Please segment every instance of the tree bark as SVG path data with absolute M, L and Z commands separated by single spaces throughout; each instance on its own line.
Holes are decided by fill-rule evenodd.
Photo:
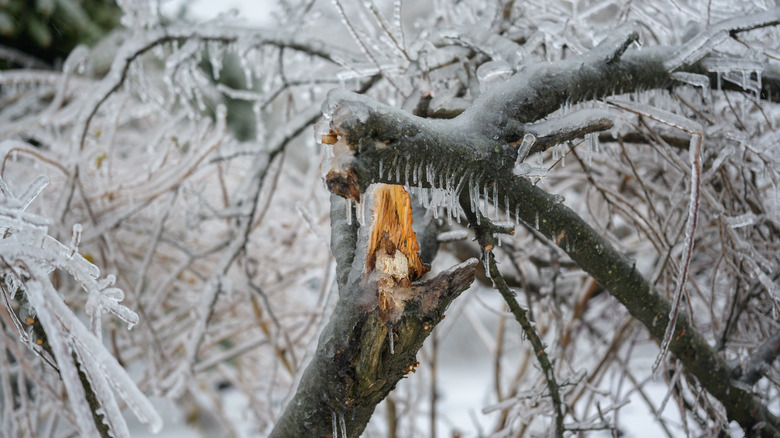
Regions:
M 608 40 L 590 53 L 558 62 L 531 66 L 482 96 L 465 112 L 451 120 L 423 119 L 378 103 L 367 97 L 333 90 L 323 110 L 330 118 L 331 133 L 342 142 L 342 166 L 333 168 L 325 180 L 332 192 L 354 198 L 372 183 L 409 184 L 453 190 L 457 196 L 467 187 L 489 187 L 499 200 L 507 200 L 510 210 L 518 219 L 536 228 L 560 247 L 579 265 L 621 302 L 636 319 L 640 320 L 656 339 L 662 340 L 669 320 L 670 303 L 636 270 L 633 262 L 619 251 L 557 197 L 545 192 L 526 179 L 511 175 L 517 155 L 516 145 L 525 133 L 535 130 L 533 123 L 567 103 L 607 96 L 613 93 L 670 86 L 672 80 L 663 63 L 678 50 L 672 46 L 623 51 L 627 45 L 619 42 L 633 40 L 636 34 L 629 26 L 616 32 L 620 38 Z M 688 315 L 681 314 L 676 324 L 671 350 L 703 387 L 723 404 L 729 419 L 736 421 L 750 434 L 773 436 L 780 434 L 780 421 L 743 386 L 731 380 L 731 368 L 692 326 Z M 689 71 L 702 72 L 699 64 L 685 67 Z M 593 123 L 594 130 L 603 129 L 604 123 Z M 547 146 L 554 142 L 542 141 L 540 145 Z
M 370 304 L 376 300 L 375 291 L 370 289 L 363 277 L 364 256 L 358 247 L 358 227 L 356 223 L 347 224 L 343 199 L 333 198 L 331 211 L 332 233 L 331 246 L 337 261 L 337 281 L 339 285 L 339 301 L 319 339 L 316 353 L 304 372 L 296 392 L 273 429 L 270 437 L 318 437 L 343 436 L 342 423 L 347 437 L 357 437 L 362 433 L 376 406 L 393 390 L 400 379 L 413 372 L 418 364 L 416 354 L 431 331 L 443 318 L 448 305 L 471 285 L 475 276 L 477 261 L 473 259 L 440 274 L 432 279 L 412 283 L 415 298 L 409 301 L 399 321 L 391 326 L 383 321 L 376 306 Z M 394 352 L 390 352 L 389 335 L 394 337 Z
M 480 196 L 479 188 L 489 188 L 517 219 L 529 224 L 562 248 L 580 267 L 602 285 L 658 340 L 663 339 L 671 304 L 635 268 L 634 263 L 554 196 L 512 172 L 524 134 L 546 131 L 529 152 L 537 152 L 566 138 L 605 129 L 611 123 L 599 114 L 591 114 L 584 123 L 565 132 L 537 122 L 563 105 L 623 92 L 668 87 L 674 82 L 665 63 L 678 52 L 678 47 L 660 47 L 626 50 L 638 35 L 635 25 L 626 24 L 589 53 L 557 62 L 532 64 L 479 98 L 465 112 L 450 120 L 434 120 L 417 117 L 376 102 L 365 96 L 334 89 L 322 107 L 330 130 L 325 136 L 336 154 L 325 182 L 333 193 L 359 202 L 367 187 L 376 182 L 448 189 L 456 199 L 468 186 L 469 196 Z M 332 211 L 334 240 L 332 245 L 339 262 L 340 300 L 320 340 L 317 354 L 303 376 L 297 392 L 271 436 L 337 436 L 343 418 L 348 436 L 359 436 L 376 405 L 416 363 L 414 355 L 449 303 L 475 278 L 473 261 L 420 285 L 421 298 L 409 306 L 397 327 L 388 327 L 374 312 L 361 310 L 361 260 L 355 261 L 356 227 L 346 228 Z M 732 370 L 691 324 L 688 315 L 682 313 L 677 320 L 670 349 L 702 387 L 722 403 L 730 420 L 736 421 L 751 435 L 780 435 L 780 421 L 742 385 L 731 381 Z M 390 354 L 386 341 L 389 328 L 398 339 L 394 356 Z M 698 63 L 679 67 L 686 71 L 707 74 Z M 435 301 L 432 312 L 421 311 L 426 295 Z M 777 24 L 770 20 L 760 25 Z

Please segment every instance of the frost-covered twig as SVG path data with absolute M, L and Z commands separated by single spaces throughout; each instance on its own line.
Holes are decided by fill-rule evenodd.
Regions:
M 287 129 L 281 129 L 276 137 L 269 139 L 270 147 L 268 156 L 262 155 L 257 157 L 252 164 L 252 168 L 239 188 L 235 197 L 236 206 L 247 209 L 246 213 L 239 218 L 234 229 L 235 237 L 227 250 L 227 255 L 222 258 L 209 281 L 198 305 L 196 325 L 186 343 L 187 358 L 178 371 L 184 373 L 178 377 L 183 378 L 190 373 L 196 364 L 198 353 L 207 329 L 208 323 L 215 309 L 215 304 L 218 297 L 223 291 L 223 279 L 227 274 L 239 254 L 245 251 L 249 234 L 254 221 L 258 198 L 270 168 L 270 162 L 277 156 L 283 153 L 286 146 L 299 134 L 305 129 L 311 126 L 320 115 L 316 110 L 310 109 L 298 115 L 298 118 L 291 122 Z M 179 384 L 185 380 L 178 380 Z
M 45 185 L 46 179 L 38 178 L 26 195 L 15 197 L 0 178 L 0 227 L 3 231 L 3 237 L 0 241 L 0 268 L 3 272 L 3 293 L 11 293 L 11 300 L 21 293 L 29 306 L 27 323 L 40 324 L 41 334 L 46 337 L 38 345 L 45 343 L 55 362 L 68 396 L 78 429 L 85 435 L 91 435 L 99 429 L 104 431 L 104 426 L 95 422 L 105 421 L 114 436 L 129 437 L 129 431 L 120 410 L 116 395 L 127 405 L 142 422 L 147 423 L 153 432 L 162 428 L 162 420 L 150 402 L 100 341 L 100 317 L 104 311 L 112 312 L 127 323 L 129 327 L 138 323 L 138 315 L 119 303 L 125 294 L 113 286 L 113 278 L 99 279 L 99 269 L 79 254 L 48 235 L 48 223 L 44 218 L 23 211 Z M 91 319 L 91 332 L 65 303 L 52 284 L 49 273 L 53 268 L 69 273 L 89 294 L 85 310 Z M 13 314 L 14 310 L 8 306 L 9 296 L 3 300 L 9 313 Z
M 588 134 L 609 130 L 614 126 L 614 120 L 615 116 L 608 111 L 599 109 L 582 110 L 553 119 L 530 124 L 523 125 L 517 131 L 534 135 L 536 140 L 528 152 L 530 154 L 543 151 L 558 144 L 584 137 Z M 513 126 L 509 123 L 508 127 Z
M 85 105 L 86 113 L 82 116 L 83 120 L 79 131 L 78 145 L 83 148 L 91 121 L 105 101 L 125 83 L 129 70 L 134 61 L 151 50 L 171 42 L 214 42 L 226 45 L 240 41 L 259 47 L 265 45 L 290 48 L 337 63 L 339 59 L 354 60 L 354 55 L 342 49 L 336 49 L 317 39 L 311 39 L 295 33 L 279 31 L 241 30 L 217 27 L 205 30 L 201 30 L 189 27 L 168 27 L 156 31 L 143 33 L 139 38 L 130 40 L 122 46 L 112 64 L 111 69 L 91 98 L 91 103 Z
M 766 339 L 753 354 L 750 358 L 749 362 L 743 367 L 743 374 L 738 380 L 749 385 L 753 385 L 766 373 L 768 369 L 780 354 L 780 330 L 776 330 L 773 334 Z
M 671 72 L 686 64 L 693 64 L 709 53 L 717 46 L 734 34 L 759 28 L 780 25 L 780 6 L 768 11 L 748 16 L 734 18 L 721 22 L 698 34 L 681 46 L 672 57 L 665 61 L 666 70 Z
M 683 252 L 679 271 L 680 271 L 673 297 L 672 306 L 666 331 L 661 344 L 661 350 L 653 365 L 652 369 L 655 373 L 667 352 L 673 335 L 684 289 L 687 279 L 690 262 L 692 256 L 699 210 L 699 204 L 701 193 L 702 158 L 703 128 L 700 124 L 663 110 L 650 107 L 645 107 L 631 103 L 609 100 L 611 104 L 681 130 L 691 135 L 689 150 L 690 165 L 691 167 L 688 218 L 685 228 Z
M 496 288 L 501 294 L 515 318 L 521 326 L 534 351 L 534 355 L 542 369 L 552 401 L 555 418 L 555 436 L 563 437 L 564 427 L 564 407 L 556 380 L 554 366 L 550 361 L 545 350 L 545 346 L 536 330 L 534 323 L 530 321 L 525 310 L 519 304 L 515 298 L 515 294 L 510 290 L 496 264 L 495 257 L 492 251 L 485 251 L 482 257 L 488 257 L 488 268 Z

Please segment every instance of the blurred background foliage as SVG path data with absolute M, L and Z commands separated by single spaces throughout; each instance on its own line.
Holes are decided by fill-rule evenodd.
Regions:
M 115 0 L 0 0 L 0 70 L 18 68 L 57 69 L 71 51 L 80 44 L 92 46 L 113 30 L 120 26 L 122 12 Z M 239 140 L 249 140 L 256 137 L 256 120 L 250 103 L 225 97 L 225 103 L 228 109 L 229 128 Z M 238 66 L 238 60 L 233 56 L 225 62 L 223 74 L 215 81 L 237 89 L 245 88 L 243 73 Z M 210 64 L 204 59 L 200 67 L 214 79 Z M 186 18 L 188 9 L 185 3 L 178 12 L 179 18 Z M 109 66 L 95 69 L 100 72 Z
M 55 67 L 79 44 L 93 45 L 106 34 L 119 25 L 122 12 L 114 0 L 0 0 L 0 49 L 19 56 L 2 56 L 0 60 L 0 68 L 34 67 L 39 68 L 44 66 Z

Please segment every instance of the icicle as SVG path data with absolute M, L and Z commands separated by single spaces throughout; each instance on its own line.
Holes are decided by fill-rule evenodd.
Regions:
M 71 247 L 71 251 L 70 258 L 78 252 L 78 246 L 80 242 L 82 231 L 82 226 L 79 222 L 73 225 L 72 234 Z
M 595 133 L 589 133 L 585 135 L 586 151 L 586 162 L 588 166 L 592 166 L 592 160 L 594 145 L 594 139 Z
M 494 182 L 493 187 L 493 202 L 492 200 L 494 207 L 494 216 L 495 220 L 499 220 L 499 206 L 497 190 L 497 182 Z
M 519 204 L 518 204 L 515 209 L 515 223 L 516 227 L 519 227 L 520 223 L 519 218 Z
M 471 211 L 473 212 L 477 209 L 475 207 L 474 186 L 474 176 L 472 173 L 469 177 L 468 188 L 468 193 Z
M 486 182 L 482 187 L 482 192 L 483 194 L 481 198 L 481 211 L 485 211 L 485 216 L 488 217 L 489 213 L 489 208 L 488 201 L 489 203 L 488 187 Z
M 396 172 L 395 179 L 396 182 L 401 183 L 401 179 L 400 170 L 401 166 L 400 163 L 396 163 L 398 164 L 395 164 L 395 168 Z
M 389 346 L 390 354 L 393 355 L 394 355 L 394 340 L 392 328 L 389 328 L 388 330 Z
M 339 416 L 338 416 L 341 432 L 343 437 L 346 438 L 348 437 L 346 428 L 345 421 L 343 414 L 339 414 Z
M 512 221 L 510 208 L 509 204 L 509 200 L 508 195 L 505 195 L 505 207 L 506 221 Z
M 213 41 L 207 43 L 208 58 L 210 62 L 213 76 L 216 81 L 219 81 L 222 68 L 222 63 L 224 54 L 223 45 L 220 43 Z
M 352 201 L 351 199 L 347 199 L 345 200 L 346 212 L 346 217 L 347 223 L 348 225 L 352 225 L 352 212 L 351 205 Z
M 535 229 L 539 230 L 539 213 L 540 212 L 536 211 L 535 216 Z
M 565 167 L 565 163 L 566 149 L 565 144 L 562 143 L 560 146 L 561 146 L 561 167 Z
M 404 174 L 405 185 L 408 186 L 409 184 L 410 163 L 410 159 L 407 155 L 406 160 L 406 162 Z
M 331 412 L 332 416 L 332 434 L 333 438 L 338 438 L 338 429 L 336 412 L 332 410 Z
M 489 266 L 489 260 L 490 254 L 488 251 L 484 251 L 483 254 L 483 259 L 485 274 L 488 278 L 492 278 L 491 277 Z
M 520 146 L 517 150 L 517 160 L 515 161 L 515 165 L 523 162 L 528 156 L 528 152 L 530 152 L 532 147 L 536 141 L 536 136 L 535 136 L 529 132 L 523 136 L 523 141 Z
M 42 174 L 35 178 L 22 195 L 18 198 L 21 203 L 21 211 L 24 211 L 30 204 L 40 193 L 48 184 L 49 180 L 47 176 Z
M 242 56 L 238 56 L 241 68 L 243 72 L 245 79 L 245 89 L 253 89 L 253 72 L 249 64 L 248 59 L 249 55 L 246 51 Z
M 378 176 L 380 180 L 381 180 L 383 173 L 383 160 L 380 159 L 379 164 Z
M 356 203 L 356 213 L 358 221 L 358 223 L 362 226 L 366 225 L 365 224 L 365 202 L 360 202 Z

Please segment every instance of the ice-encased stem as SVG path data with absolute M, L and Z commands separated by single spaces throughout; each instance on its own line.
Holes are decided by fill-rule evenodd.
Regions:
M 331 127 L 346 136 L 356 154 L 352 169 L 357 175 L 355 184 L 363 188 L 374 182 L 392 182 L 376 176 L 377 159 L 388 163 L 393 156 L 409 157 L 421 166 L 440 162 L 444 156 L 464 165 L 458 171 L 469 178 L 467 186 L 460 193 L 464 210 L 475 212 L 474 222 L 480 225 L 479 199 L 482 185 L 499 181 L 497 197 L 508 196 L 510 208 L 514 206 L 517 219 L 532 225 L 537 213 L 541 219 L 538 225 L 540 236 L 566 236 L 558 243 L 582 269 L 590 274 L 626 307 L 633 316 L 642 322 L 656 339 L 663 339 L 672 306 L 636 269 L 633 262 L 617 250 L 574 212 L 525 178 L 511 176 L 517 157 L 517 148 L 509 145 L 519 143 L 535 122 L 549 115 L 568 101 L 574 103 L 610 95 L 615 88 L 627 92 L 668 87 L 673 81 L 664 64 L 677 52 L 678 47 L 646 47 L 641 50 L 626 50 L 627 44 L 612 44 L 601 45 L 591 53 L 552 63 L 530 65 L 510 79 L 480 95 L 469 109 L 453 120 L 426 120 L 394 109 L 365 97 L 336 91 L 329 94 L 328 107 L 356 108 L 361 117 L 341 120 Z M 730 384 L 729 367 L 693 327 L 686 313 L 681 312 L 674 325 L 674 333 L 669 348 L 710 394 L 719 399 L 726 408 L 728 416 L 747 430 L 758 424 L 780 425 L 780 421 L 748 392 Z M 668 113 L 659 113 L 644 105 L 634 106 L 621 102 L 618 106 L 689 132 L 702 130 L 687 119 Z M 618 32 L 630 43 L 634 35 L 629 27 Z M 437 181 L 421 182 L 421 187 L 431 187 Z M 701 73 L 700 66 L 691 66 L 691 72 Z M 587 140 L 595 146 L 597 138 L 593 135 Z M 537 136 L 537 146 L 543 141 Z

